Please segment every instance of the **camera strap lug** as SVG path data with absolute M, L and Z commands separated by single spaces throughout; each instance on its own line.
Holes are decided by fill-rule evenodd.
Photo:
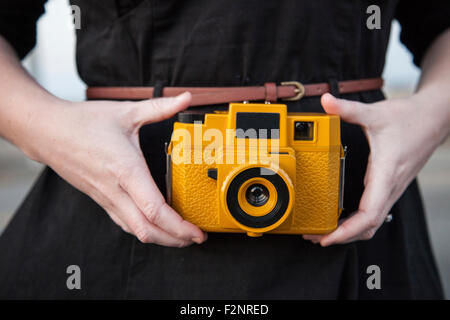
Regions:
M 171 205 L 172 203 L 172 165 L 171 156 L 168 151 L 169 144 L 166 141 L 165 145 L 166 161 L 166 173 L 165 177 L 166 187 L 166 200 L 167 204 Z
M 340 169 L 339 188 L 339 203 L 338 208 L 342 210 L 345 208 L 343 206 L 344 202 L 344 192 L 345 172 L 345 163 L 347 152 L 347 146 L 344 146 L 343 149 L 340 160 Z

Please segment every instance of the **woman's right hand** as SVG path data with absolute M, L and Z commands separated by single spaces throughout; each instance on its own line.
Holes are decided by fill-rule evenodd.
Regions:
M 141 242 L 158 244 L 166 246 L 183 247 L 194 243 L 203 243 L 208 236 L 196 226 L 184 220 L 167 204 L 151 176 L 140 148 L 138 131 L 143 125 L 164 120 L 171 117 L 188 106 L 191 98 L 189 92 L 173 98 L 163 98 L 134 102 L 91 101 L 85 102 L 70 102 L 57 100 L 44 111 L 37 110 L 29 120 L 21 148 L 30 158 L 48 165 L 65 180 L 89 196 L 104 208 L 114 222 L 127 232 L 134 234 Z

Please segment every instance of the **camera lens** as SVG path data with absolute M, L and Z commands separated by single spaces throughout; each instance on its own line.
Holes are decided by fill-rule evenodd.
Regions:
M 232 179 L 226 190 L 226 205 L 229 212 L 234 219 L 243 226 L 253 228 L 260 228 L 275 227 L 278 222 L 286 218 L 290 212 L 290 206 L 292 202 L 291 193 L 293 191 L 280 174 L 268 168 L 260 167 L 252 167 L 244 170 Z
M 253 184 L 247 189 L 246 194 L 246 199 L 248 202 L 250 204 L 257 207 L 262 206 L 267 203 L 267 202 L 269 198 L 269 192 L 267 188 L 264 185 L 260 184 Z

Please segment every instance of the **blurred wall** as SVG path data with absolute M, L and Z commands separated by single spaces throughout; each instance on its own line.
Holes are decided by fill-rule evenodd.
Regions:
M 71 11 L 67 0 L 50 0 L 46 5 L 46 14 L 42 16 L 38 23 L 38 27 L 37 44 L 34 50 L 28 55 L 24 61 L 24 65 L 33 76 L 37 79 L 39 83 L 56 96 L 66 99 L 76 101 L 84 100 L 84 96 L 85 85 L 78 76 L 75 61 L 75 30 L 72 22 Z

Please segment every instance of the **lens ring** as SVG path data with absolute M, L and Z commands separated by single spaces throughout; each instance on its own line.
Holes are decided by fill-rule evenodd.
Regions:
M 254 228 L 265 228 L 274 225 L 281 219 L 282 219 L 289 207 L 290 199 L 290 194 L 289 189 L 286 183 L 280 175 L 270 169 L 259 167 L 255 167 L 245 170 L 240 173 L 233 179 L 228 187 L 226 195 L 226 204 L 230 213 L 237 222 L 247 227 Z M 253 216 L 244 211 L 240 205 L 238 199 L 239 190 L 244 183 L 250 179 L 255 177 L 259 177 L 267 180 L 274 185 L 278 196 L 276 204 L 270 212 L 262 216 Z M 273 174 L 268 174 L 267 170 L 272 171 Z M 266 174 L 262 175 L 261 172 L 266 170 Z
M 271 182 L 265 178 L 261 177 L 254 177 L 248 179 L 241 184 L 240 184 L 237 196 L 238 203 L 241 209 L 248 215 L 261 217 L 266 215 L 271 212 L 274 208 L 277 202 L 278 198 L 278 193 L 275 186 Z M 258 207 L 253 205 L 248 201 L 247 197 L 247 190 L 251 186 L 256 184 L 260 184 L 266 187 L 269 195 L 268 200 L 265 204 Z
M 258 207 L 265 205 L 268 202 L 269 198 L 269 191 L 264 185 L 257 183 L 256 183 L 249 186 L 246 191 L 245 196 L 248 203 L 253 206 Z

